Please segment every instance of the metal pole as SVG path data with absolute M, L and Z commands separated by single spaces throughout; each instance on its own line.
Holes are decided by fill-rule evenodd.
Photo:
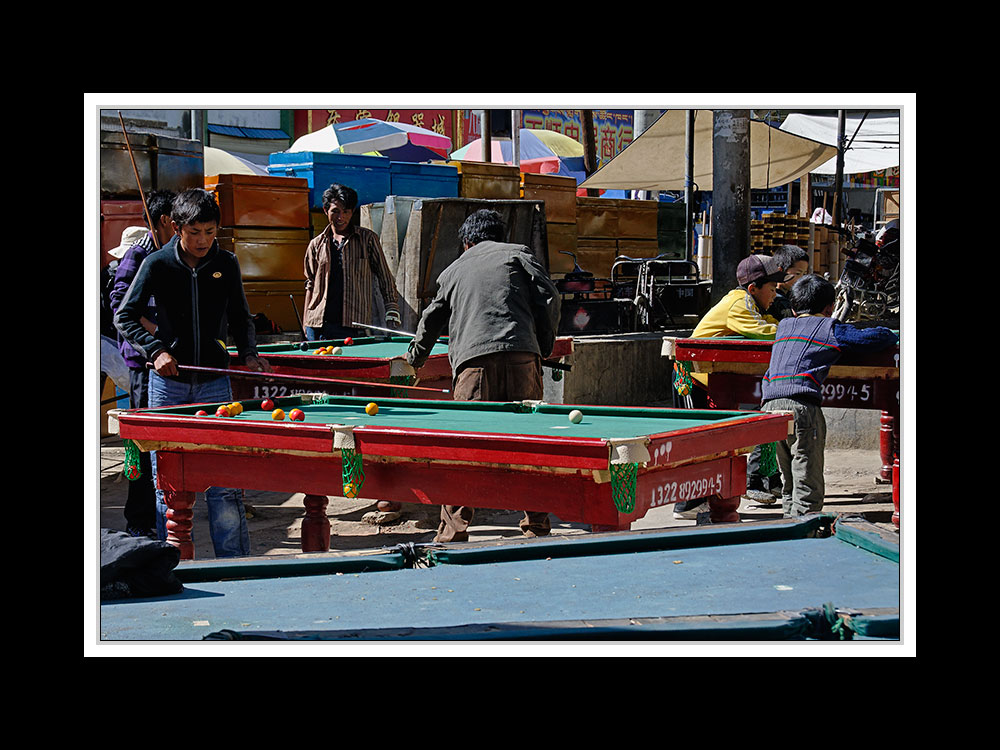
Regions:
M 519 167 L 520 163 L 519 120 L 520 110 L 511 110 L 511 125 L 512 147 L 512 157 L 514 166 Z
M 491 154 L 492 148 L 491 119 L 490 110 L 486 109 L 481 110 L 481 128 L 482 132 L 481 141 L 483 152 L 483 161 L 489 163 L 492 161 Z
M 712 278 L 718 282 L 712 285 L 710 300 L 713 305 L 719 301 L 734 287 L 737 264 L 750 253 L 750 110 L 713 110 L 713 259 Z
M 694 161 L 694 122 L 696 110 L 688 110 L 686 114 L 686 130 L 685 134 L 686 144 L 685 173 L 685 204 L 686 212 L 685 219 L 686 259 L 690 260 L 693 256 L 694 250 L 694 191 L 693 187 Z
M 846 110 L 838 110 L 838 126 L 836 171 L 834 188 L 835 192 L 834 203 L 834 227 L 841 228 L 843 221 L 843 178 L 845 143 Z

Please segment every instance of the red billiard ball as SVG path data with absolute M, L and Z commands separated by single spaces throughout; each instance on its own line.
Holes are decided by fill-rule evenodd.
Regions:
M 353 339 L 350 337 L 348 337 L 343 340 L 344 345 L 349 346 L 354 344 Z
M 301 410 L 297 408 L 294 408 L 289 411 L 288 416 L 290 420 L 297 421 L 304 421 L 305 413 Z
M 230 417 L 231 413 L 229 407 L 224 405 L 218 407 L 215 413 L 215 416 L 220 417 Z
M 261 409 L 267 411 L 274 410 L 274 402 L 269 398 L 265 398 L 261 403 Z
M 208 416 L 208 413 L 204 410 L 198 410 L 195 414 L 195 416 Z

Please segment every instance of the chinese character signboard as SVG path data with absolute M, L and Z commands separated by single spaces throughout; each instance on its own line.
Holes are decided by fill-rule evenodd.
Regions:
M 294 138 L 319 130 L 333 123 L 346 122 L 368 118 L 372 118 L 389 122 L 399 122 L 424 128 L 448 136 L 455 145 L 454 111 L 447 109 L 381 109 L 352 108 L 348 109 L 322 109 L 294 110 Z

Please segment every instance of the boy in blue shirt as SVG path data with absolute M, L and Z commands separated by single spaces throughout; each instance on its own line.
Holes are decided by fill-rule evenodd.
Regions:
M 833 284 L 815 274 L 804 276 L 792 287 L 789 298 L 796 317 L 785 318 L 779 323 L 768 370 L 762 380 L 762 411 L 791 411 L 794 415 L 794 432 L 784 441 L 777 443 L 777 457 L 783 482 L 782 501 L 784 518 L 822 511 L 825 494 L 824 459 L 826 424 L 822 409 L 822 386 L 831 368 L 845 351 L 878 351 L 898 343 L 898 337 L 892 330 L 883 327 L 861 328 L 842 323 L 833 317 L 836 294 Z

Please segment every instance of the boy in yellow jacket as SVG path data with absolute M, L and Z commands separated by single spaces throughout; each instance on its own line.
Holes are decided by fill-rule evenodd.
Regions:
M 762 312 L 771 306 L 777 294 L 777 286 L 787 278 L 785 272 L 772 257 L 764 255 L 751 255 L 739 262 L 736 275 L 739 287 L 731 291 L 705 314 L 692 333 L 691 338 L 708 338 L 734 336 L 756 339 L 773 340 L 776 335 L 778 320 Z M 694 408 L 710 408 L 714 406 L 709 398 L 707 389 L 708 375 L 703 373 L 691 373 L 694 387 L 691 394 Z M 696 519 L 698 513 L 707 510 L 707 497 L 675 503 L 674 519 Z M 774 498 L 769 496 L 772 503 Z

